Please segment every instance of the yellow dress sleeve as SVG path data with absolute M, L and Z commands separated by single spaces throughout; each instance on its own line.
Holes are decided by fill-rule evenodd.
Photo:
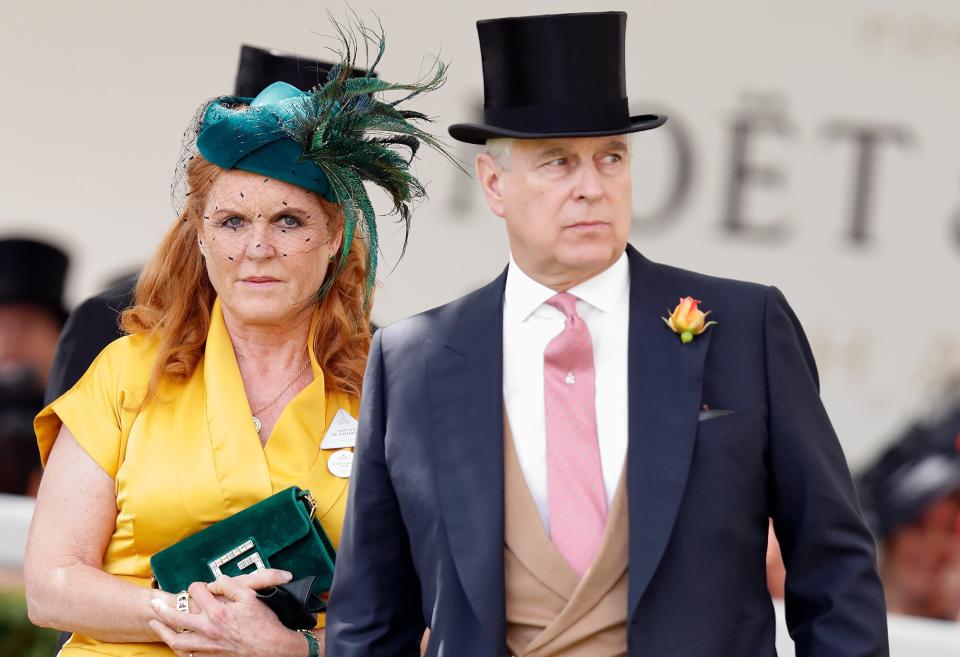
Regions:
M 110 344 L 101 352 L 75 386 L 45 408 L 35 417 L 34 424 L 42 463 L 45 467 L 48 458 L 62 425 L 66 426 L 80 445 L 106 473 L 115 478 L 120 464 L 122 447 L 122 411 L 127 397 L 122 384 L 125 366 L 132 365 L 130 337 L 123 337 Z

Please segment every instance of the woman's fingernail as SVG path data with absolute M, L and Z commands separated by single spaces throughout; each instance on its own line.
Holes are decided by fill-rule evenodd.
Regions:
M 292 580 L 293 578 L 292 572 L 284 571 L 282 573 L 282 577 L 284 581 L 284 582 L 288 582 Z
M 155 610 L 159 611 L 164 609 L 164 608 L 168 607 L 167 603 L 161 598 L 154 598 L 151 600 L 151 604 Z

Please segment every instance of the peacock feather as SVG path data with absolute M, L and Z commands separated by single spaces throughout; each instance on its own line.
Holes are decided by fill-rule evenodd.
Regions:
M 393 212 L 404 225 L 403 256 L 409 236 L 412 201 L 426 197 L 426 189 L 409 169 L 422 144 L 437 151 L 462 170 L 463 166 L 436 137 L 417 126 L 415 122 L 430 122 L 425 114 L 399 107 L 422 93 L 438 89 L 445 81 L 447 65 L 435 58 L 426 74 L 415 83 L 392 83 L 372 76 L 385 53 L 386 41 L 382 26 L 375 30 L 358 21 L 345 26 L 334 20 L 342 50 L 336 51 L 341 61 L 330 70 L 326 83 L 313 88 L 283 127 L 288 135 L 303 147 L 304 157 L 314 162 L 327 176 L 336 202 L 344 209 L 343 243 L 334 275 L 345 266 L 351 245 L 359 229 L 368 243 L 366 276 L 362 310 L 367 314 L 376 278 L 379 245 L 377 236 L 376 215 L 364 184 L 373 183 L 385 191 L 393 203 Z M 356 62 L 361 44 L 366 54 L 368 64 L 365 75 L 356 78 Z M 382 94 L 404 92 L 399 98 L 389 101 L 381 100 Z M 324 295 L 333 284 L 334 276 L 329 276 L 320 293 Z

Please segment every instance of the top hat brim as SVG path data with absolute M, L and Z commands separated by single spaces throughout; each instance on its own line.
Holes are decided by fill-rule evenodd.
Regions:
M 629 126 L 618 126 L 613 128 L 597 130 L 536 131 L 520 131 L 486 124 L 460 123 L 449 126 L 448 131 L 451 137 L 459 141 L 473 144 L 482 145 L 489 139 L 500 138 L 539 139 L 605 136 L 631 133 L 653 129 L 662 126 L 667 120 L 667 115 L 645 114 L 630 117 Z

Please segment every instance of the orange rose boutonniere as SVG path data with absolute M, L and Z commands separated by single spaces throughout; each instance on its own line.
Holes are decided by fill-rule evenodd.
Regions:
M 683 343 L 691 342 L 695 336 L 702 334 L 708 328 L 718 322 L 705 320 L 710 311 L 704 312 L 698 309 L 699 300 L 688 296 L 682 298 L 670 316 L 661 318 L 671 330 L 679 335 Z

